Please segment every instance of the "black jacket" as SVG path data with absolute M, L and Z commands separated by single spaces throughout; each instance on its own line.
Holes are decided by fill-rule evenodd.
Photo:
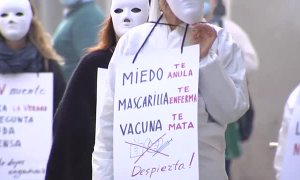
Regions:
M 54 114 L 56 110 L 59 104 L 59 103 L 63 96 L 63 94 L 65 90 L 66 85 L 62 72 L 60 65 L 54 60 L 48 60 L 48 70 L 44 67 L 42 71 L 40 72 L 53 72 L 54 79 L 53 80 L 54 86 L 53 93 L 54 91 L 53 102 L 53 112 Z
M 46 176 L 46 180 L 88 180 L 92 179 L 92 156 L 95 140 L 96 109 L 97 81 L 97 71 L 98 67 L 107 68 L 112 55 L 111 51 L 98 50 L 87 55 L 80 61 L 70 80 L 62 100 L 55 115 L 54 122 L 54 139 L 47 167 Z

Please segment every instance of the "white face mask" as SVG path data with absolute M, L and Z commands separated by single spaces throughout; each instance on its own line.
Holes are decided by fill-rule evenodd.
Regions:
M 110 13 L 112 17 L 113 24 L 115 32 L 116 32 L 117 36 L 121 37 L 124 34 L 130 29 L 136 26 L 144 23 L 147 21 L 149 14 L 149 1 L 147 0 L 112 0 L 112 4 Z
M 0 32 L 5 39 L 12 41 L 16 41 L 20 40 L 25 37 L 29 30 L 33 16 L 32 11 L 30 4 L 28 0 L 0 0 Z
M 79 2 L 79 0 L 59 0 L 61 4 L 68 7 L 69 6 L 75 5 L 75 4 Z
M 173 13 L 181 20 L 186 23 L 191 24 L 198 23 L 196 22 L 201 22 L 203 17 L 203 0 L 166 0 Z

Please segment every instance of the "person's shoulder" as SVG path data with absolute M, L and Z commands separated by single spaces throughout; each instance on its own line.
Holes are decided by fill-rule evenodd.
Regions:
M 216 30 L 218 32 L 222 30 L 223 28 L 220 27 L 214 24 L 210 23 L 207 22 L 206 24 L 210 26 Z
M 150 33 L 151 29 L 153 28 L 154 24 L 150 23 L 146 23 L 139 25 L 135 27 L 134 27 L 125 33 L 120 39 L 125 39 L 131 43 L 138 42 L 145 39 Z
M 124 34 L 125 38 L 126 36 L 128 37 L 132 37 L 147 36 L 150 32 L 154 25 L 155 24 L 149 23 L 146 23 L 139 25 L 135 27 L 134 27 L 128 31 L 128 32 Z
M 224 32 L 224 28 L 223 28 L 211 23 L 206 23 L 213 28 L 214 28 L 215 32 L 216 30 L 217 35 L 217 39 L 223 38 L 228 36 L 228 34 L 225 30 Z
M 102 58 L 107 58 L 111 57 L 112 53 L 113 53 L 112 50 L 108 49 L 109 50 L 98 49 L 100 50 L 95 50 L 91 52 L 90 52 L 83 56 L 83 60 L 86 61 L 94 60 L 98 60 Z
M 120 51 L 123 52 L 128 50 L 131 49 L 129 53 L 130 54 L 131 50 L 134 49 L 133 51 L 135 52 L 137 47 L 138 49 L 150 33 L 151 29 L 152 29 L 154 24 L 149 23 L 145 23 L 134 27 L 125 33 L 119 40 L 117 44 L 116 52 L 119 53 Z
M 224 22 L 224 27 L 231 26 L 237 28 L 241 28 L 237 23 L 230 19 L 226 18 L 222 18 L 223 24 Z
M 106 68 L 107 70 L 112 54 L 113 53 L 108 50 L 98 50 L 91 52 L 83 56 L 74 70 L 74 72 L 71 78 L 73 82 L 78 80 L 81 81 L 82 77 L 93 77 L 97 71 L 98 68 Z
M 208 23 L 210 26 L 214 28 L 217 33 L 217 38 L 218 40 L 221 44 L 227 41 L 232 41 L 233 38 L 232 37 L 231 33 L 229 31 L 222 27 L 220 27 L 214 24 Z
M 92 67 L 96 66 L 97 67 L 107 68 L 108 65 L 113 53 L 111 50 L 96 50 L 86 54 L 81 60 L 79 66 Z
M 242 27 L 240 26 L 235 22 L 229 19 L 225 18 L 223 20 L 224 24 L 224 28 L 230 33 L 246 33 Z

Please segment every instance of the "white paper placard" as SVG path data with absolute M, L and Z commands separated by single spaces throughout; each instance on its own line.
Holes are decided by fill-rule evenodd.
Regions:
M 144 179 L 161 180 L 180 180 L 185 179 L 198 180 L 198 136 L 197 127 L 198 78 L 199 64 L 199 46 L 185 47 L 182 55 L 179 49 L 170 49 L 148 53 L 139 54 L 138 58 L 135 63 L 120 64 L 116 71 L 114 106 L 114 180 Z M 133 56 L 120 60 L 123 62 L 132 62 Z
M 98 68 L 97 75 L 97 92 L 96 115 L 96 123 L 95 136 L 99 133 L 96 133 L 100 130 L 99 123 L 101 110 L 103 105 L 103 101 L 102 101 L 104 97 L 106 88 L 106 82 L 108 75 L 108 69 L 100 68 Z
M 288 128 L 288 131 L 286 143 L 284 148 L 285 155 L 284 153 L 282 172 L 280 176 L 282 180 L 293 180 L 300 179 L 300 127 L 300 104 L 298 103 L 294 108 L 292 118 L 290 124 Z M 300 93 L 299 92 L 298 99 L 300 98 Z
M 53 105 L 53 73 L 21 73 L 19 74 L 12 74 L 0 75 L 0 179 L 7 180 L 43 180 L 45 177 L 45 171 L 52 141 L 52 127 Z

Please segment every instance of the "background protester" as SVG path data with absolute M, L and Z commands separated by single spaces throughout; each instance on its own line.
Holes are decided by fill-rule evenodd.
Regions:
M 51 45 L 50 35 L 43 29 L 42 25 L 38 19 L 36 11 L 31 0 L 1 0 L 0 3 L 0 73 L 3 74 L 12 73 L 37 72 L 52 72 L 54 76 L 54 100 L 53 98 L 54 113 L 58 106 L 65 88 L 65 82 L 58 62 L 63 60 L 55 51 Z
M 101 130 L 96 136 L 95 148 L 93 155 L 93 163 L 97 164 L 101 167 L 95 173 L 98 179 L 108 179 L 113 180 L 113 136 L 114 94 L 115 75 L 114 70 L 119 62 L 120 58 L 115 58 L 120 56 L 135 55 L 140 50 L 141 53 L 146 52 L 154 52 L 159 49 L 180 48 L 182 44 L 186 46 L 193 44 L 201 44 L 200 52 L 199 87 L 198 117 L 199 129 L 198 133 L 199 151 L 199 179 L 204 180 L 209 180 L 213 179 L 222 180 L 226 180 L 225 165 L 224 161 L 225 157 L 225 131 L 227 124 L 236 120 L 248 109 L 248 92 L 247 88 L 242 54 L 239 48 L 234 42 L 229 34 L 223 30 L 215 26 L 204 23 L 200 23 L 203 15 L 203 1 L 197 0 L 152 0 L 149 18 L 154 23 L 147 23 L 131 30 L 122 37 L 119 41 L 109 66 L 109 74 L 108 91 L 106 95 L 102 111 L 105 113 L 100 114 Z M 189 6 L 182 6 L 182 3 L 189 3 Z M 218 93 L 221 88 L 223 93 Z M 121 62 L 131 64 L 131 62 Z M 188 24 L 193 24 L 188 27 Z
M 99 27 L 102 23 L 104 19 L 103 13 L 93 0 L 59 0 L 64 7 L 64 17 L 57 28 L 54 34 L 54 47 L 59 54 L 65 59 L 65 63 L 63 67 L 63 71 L 65 79 L 68 80 L 79 61 L 82 56 L 84 55 L 86 48 L 93 46 L 97 43 L 97 35 Z
M 92 155 L 95 139 L 96 117 L 97 83 L 97 72 L 98 68 L 107 68 L 118 39 L 131 28 L 147 21 L 149 10 L 149 5 L 148 0 L 113 0 L 112 3 L 110 17 L 105 21 L 99 34 L 99 43 L 93 47 L 89 48 L 88 53 L 83 57 L 71 78 L 59 108 L 55 116 L 55 129 L 54 134 L 55 136 L 47 167 L 46 180 L 83 180 L 92 179 Z
M 205 17 L 208 21 L 214 24 L 223 28 L 231 34 L 233 39 L 241 48 L 244 59 L 247 76 L 251 76 L 258 69 L 259 65 L 259 60 L 256 52 L 246 32 L 237 24 L 226 16 L 227 12 L 223 0 L 206 0 L 204 5 Z M 249 139 L 252 132 L 254 117 L 254 110 L 253 105 L 250 100 L 250 108 L 239 120 L 228 125 L 225 135 L 226 139 L 226 172 L 230 178 L 230 173 L 231 161 L 241 156 L 242 155 L 241 142 Z

